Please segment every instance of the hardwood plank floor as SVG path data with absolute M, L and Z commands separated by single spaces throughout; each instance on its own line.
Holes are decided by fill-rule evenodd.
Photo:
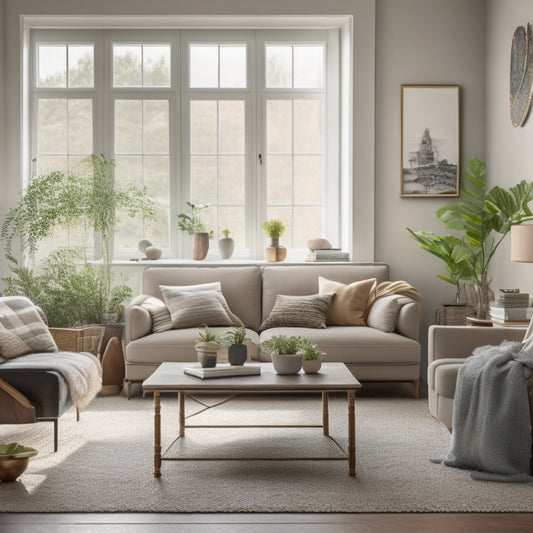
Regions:
M 56 533 L 168 533 L 173 532 L 216 533 L 265 533 L 277 530 L 283 533 L 345 533 L 349 532 L 364 533 L 380 533 L 384 532 L 399 533 L 425 532 L 438 533 L 531 533 L 533 529 L 533 513 L 440 513 L 336 514 L 161 514 L 132 513 L 115 514 L 56 514 L 0 513 L 0 533 L 49 533 L 51 529 Z

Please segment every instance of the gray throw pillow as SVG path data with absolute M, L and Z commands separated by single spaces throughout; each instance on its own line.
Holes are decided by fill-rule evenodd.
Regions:
M 316 295 L 297 296 L 287 295 L 278 295 L 272 310 L 266 319 L 261 325 L 259 331 L 263 331 L 275 327 L 294 327 L 317 328 L 326 328 L 326 320 L 328 312 L 334 294 Z
M 140 295 L 132 300 L 131 305 L 137 305 L 145 309 L 150 313 L 152 321 L 152 332 L 163 332 L 172 329 L 172 321 L 170 313 L 164 302 L 158 298 L 152 296 Z
M 212 326 L 228 326 L 239 325 L 239 320 L 230 310 L 226 301 L 220 290 L 195 291 L 187 290 L 183 290 L 179 287 L 160 286 L 166 304 L 170 312 L 173 329 L 183 328 L 198 327 L 203 325 Z
M 402 297 L 397 295 L 392 295 L 376 299 L 373 303 L 369 311 L 367 318 L 367 325 L 373 328 L 389 333 L 394 331 L 396 327 L 398 314 L 401 306 L 398 300 Z

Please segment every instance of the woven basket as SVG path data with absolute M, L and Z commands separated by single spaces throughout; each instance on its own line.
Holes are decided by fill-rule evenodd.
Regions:
M 436 323 L 440 325 L 467 325 L 467 317 L 473 315 L 473 307 L 470 305 L 462 304 L 458 305 L 454 304 L 444 305 L 437 310 L 436 315 Z
M 89 352 L 96 356 L 100 355 L 105 328 L 102 326 L 82 326 L 73 328 L 48 328 L 57 346 L 60 351 L 82 352 Z

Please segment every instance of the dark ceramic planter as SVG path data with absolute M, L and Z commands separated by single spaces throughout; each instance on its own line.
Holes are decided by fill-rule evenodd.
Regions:
M 240 366 L 244 364 L 246 360 L 247 356 L 247 349 L 246 345 L 242 344 L 234 344 L 229 346 L 228 351 L 228 359 L 230 364 L 236 366 Z

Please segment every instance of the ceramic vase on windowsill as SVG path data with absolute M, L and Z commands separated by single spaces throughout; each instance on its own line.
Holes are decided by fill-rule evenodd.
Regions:
M 209 248 L 209 232 L 198 232 L 194 233 L 193 254 L 193 260 L 203 260 L 206 256 L 208 252 Z
M 270 245 L 266 249 L 266 258 L 268 262 L 277 262 L 282 261 L 286 258 L 287 252 L 287 248 L 283 245 L 279 243 L 279 237 L 272 237 Z

